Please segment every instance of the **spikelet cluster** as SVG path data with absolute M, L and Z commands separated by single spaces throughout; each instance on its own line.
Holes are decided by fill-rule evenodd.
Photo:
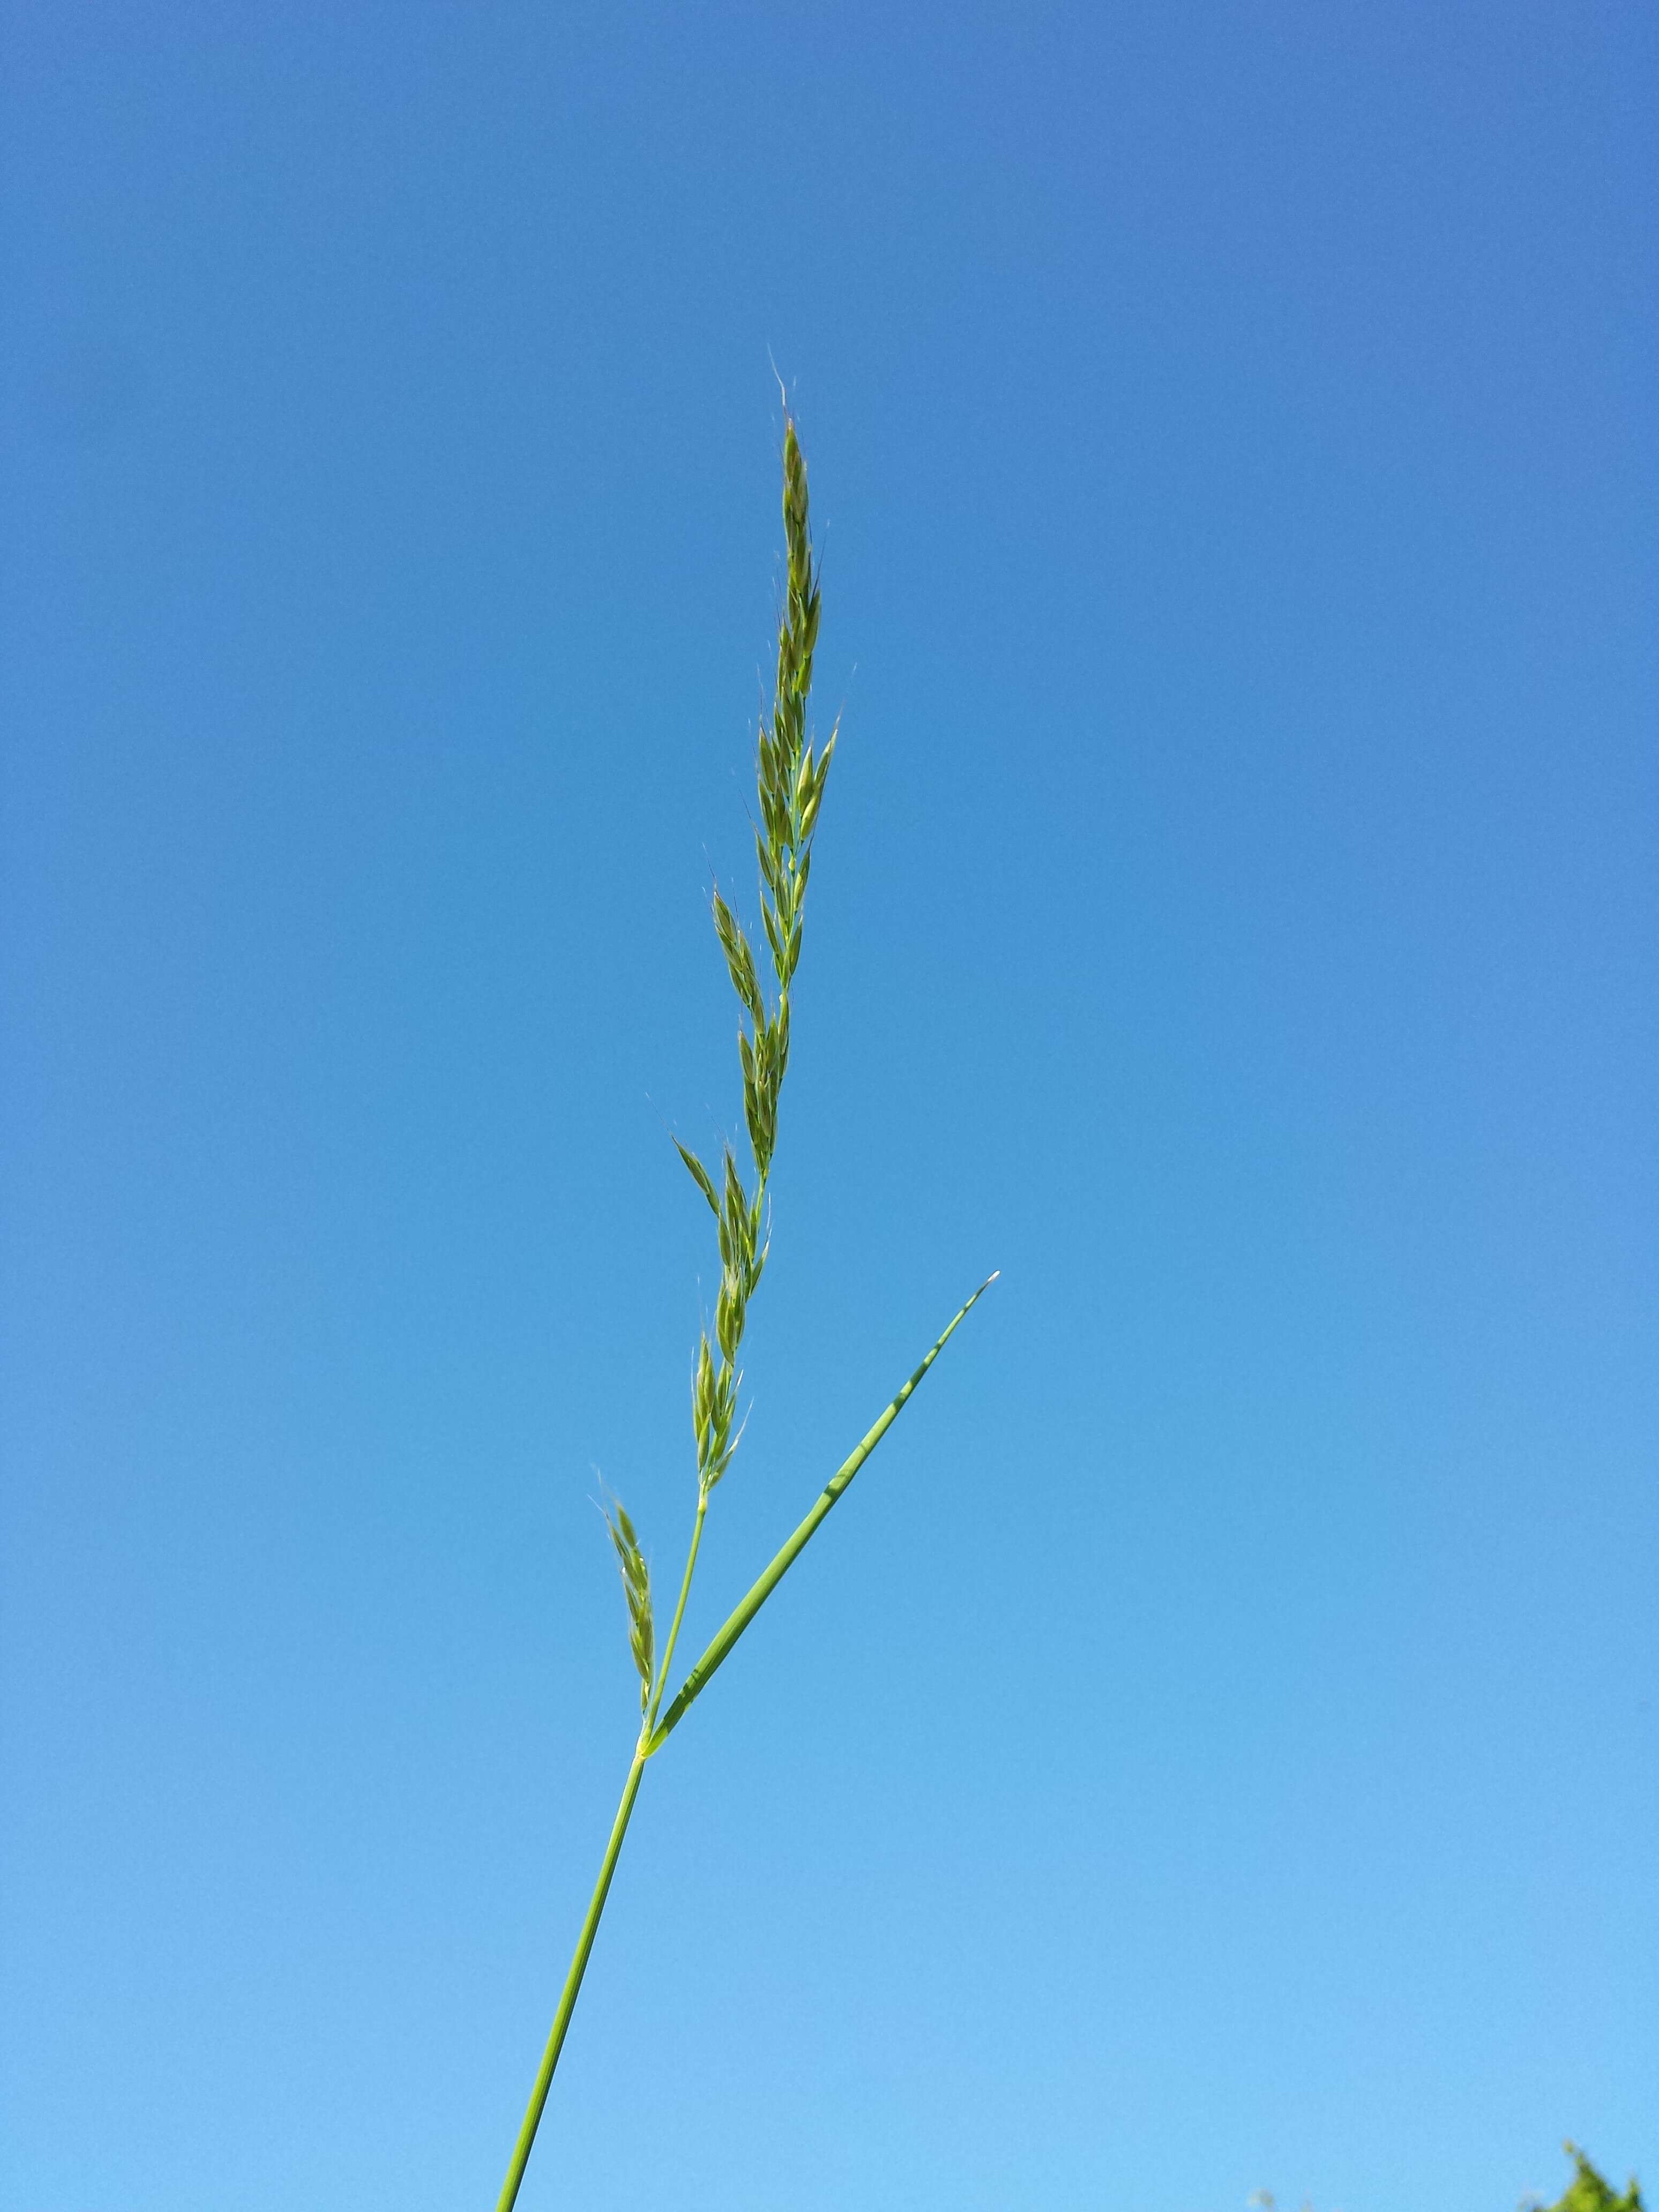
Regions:
M 750 1299 L 761 1278 L 767 1255 L 767 1187 L 776 1142 L 779 1100 L 789 1054 L 791 986 L 799 963 L 813 837 L 835 747 L 835 733 L 816 755 L 806 731 L 806 712 L 819 620 L 819 585 L 811 547 L 806 471 L 793 420 L 786 424 L 783 459 L 787 580 L 779 629 L 776 681 L 772 708 L 758 732 L 756 844 L 763 924 L 771 976 L 764 982 L 750 940 L 719 890 L 712 900 L 715 931 L 740 1007 L 738 1037 L 745 1124 L 755 1170 L 751 1188 L 728 1145 L 717 1180 L 691 1152 L 675 1143 L 716 1220 L 721 1268 L 712 1339 L 703 1332 L 693 1370 L 692 1408 L 700 1488 L 704 1498 L 723 1475 L 737 1447 L 738 1358 Z
M 617 1559 L 629 1611 L 630 1648 L 641 1683 L 641 1710 L 646 1711 L 652 1690 L 655 1660 L 653 1618 L 648 1567 L 629 1516 L 618 1500 L 603 1510 Z

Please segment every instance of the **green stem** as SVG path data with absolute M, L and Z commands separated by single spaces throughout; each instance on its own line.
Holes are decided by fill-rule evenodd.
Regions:
M 643 1733 L 624 1787 L 598 1879 L 590 1902 L 498 2204 L 496 2212 L 513 2212 L 592 1949 L 644 1770 L 646 1756 Z
M 648 1737 L 654 1723 L 678 1638 L 696 1563 L 709 1495 L 708 1489 L 700 1486 L 693 1530 L 678 1601 L 666 1644 L 658 1667 L 656 1685 L 651 1698 L 641 1735 Z

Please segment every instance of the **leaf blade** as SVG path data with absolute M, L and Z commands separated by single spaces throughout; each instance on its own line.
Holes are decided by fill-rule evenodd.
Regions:
M 814 1505 L 714 1638 L 661 1717 L 647 1745 L 647 1756 L 658 1752 L 734 1647 L 741 1636 L 886 1433 L 961 1322 L 998 1277 L 997 1270 L 969 1298 L 875 1424 L 826 1485 Z

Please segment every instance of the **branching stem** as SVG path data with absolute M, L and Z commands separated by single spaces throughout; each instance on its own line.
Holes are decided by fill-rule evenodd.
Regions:
M 988 1280 L 964 1304 L 881 1416 L 835 1474 L 807 1514 L 691 1670 L 659 1724 L 654 1720 L 700 1544 L 706 1498 L 701 1498 L 680 1598 L 653 1698 L 644 1721 L 609 1841 L 496 2211 L 512 2212 L 594 1941 L 647 1761 L 658 1752 L 896 1419 L 963 1319 L 989 1285 Z

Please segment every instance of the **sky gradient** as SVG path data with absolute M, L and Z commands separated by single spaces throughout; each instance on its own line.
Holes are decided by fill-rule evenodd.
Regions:
M 1560 2192 L 1567 2135 L 1659 2195 L 1658 775 L 1651 10 L 1580 1 L 829 8 L 0 6 L 0 2201 L 15 2212 L 457 2212 L 492 2207 L 633 1741 L 623 1602 L 594 1498 L 622 1494 L 671 1582 L 690 1520 L 689 1358 L 712 1293 L 709 1226 L 667 1133 L 702 1146 L 736 1126 L 732 1006 L 707 917 L 717 879 L 754 916 L 745 811 L 781 532 L 776 364 L 799 416 L 825 561 L 816 720 L 844 731 L 819 835 L 775 1187 L 774 1255 L 745 1347 L 752 1418 L 712 1517 L 689 1635 L 695 1651 L 963 1298 L 1004 1274 L 671 1749 L 652 1767 L 522 2200 L 525 2212 L 1506 2212 Z

